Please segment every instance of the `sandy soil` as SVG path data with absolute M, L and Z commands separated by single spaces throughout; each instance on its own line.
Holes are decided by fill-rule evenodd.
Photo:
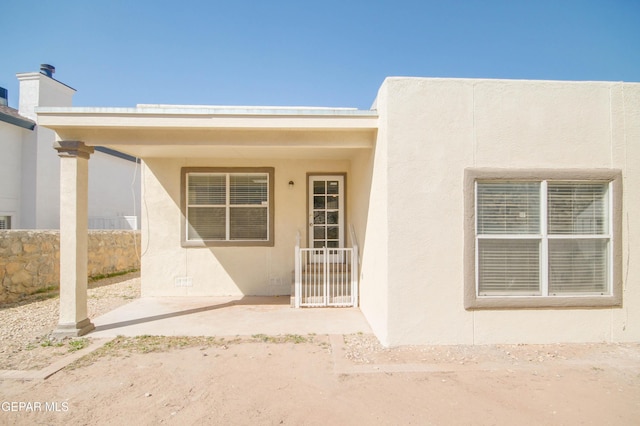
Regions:
M 2 399 L 0 424 L 266 424 L 420 424 L 472 424 L 637 425 L 640 418 L 640 344 L 543 345 L 406 347 L 391 349 L 381 348 L 371 335 L 355 335 L 341 337 L 315 336 L 256 336 L 241 339 L 153 338 L 119 338 L 45 381 L 24 382 L 0 381 Z M 12 411 L 11 402 L 31 403 L 32 412 L 26 404 L 20 411 Z M 407 372 L 397 372 L 402 367 L 409 367 Z

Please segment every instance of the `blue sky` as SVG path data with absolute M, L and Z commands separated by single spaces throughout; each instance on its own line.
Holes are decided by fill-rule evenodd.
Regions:
M 9 106 L 17 107 L 18 91 L 16 72 L 37 71 L 41 62 L 56 66 L 55 78 L 75 88 L 74 106 L 133 106 L 138 103 L 337 106 L 369 108 L 386 76 L 461 77 L 574 80 L 640 81 L 640 0 L 432 1 L 390 0 L 257 1 L 73 0 L 44 1 L 4 0 L 0 1 L 0 39 L 4 40 L 0 61 L 0 86 L 9 89 Z

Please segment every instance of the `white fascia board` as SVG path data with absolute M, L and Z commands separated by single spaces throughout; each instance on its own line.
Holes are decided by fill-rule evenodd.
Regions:
M 197 114 L 221 114 L 244 115 L 368 115 L 375 114 L 375 111 L 365 110 L 360 110 L 356 108 L 342 107 L 324 107 L 302 106 L 266 106 L 202 105 L 180 105 L 158 104 L 138 104 L 135 110 L 141 113 L 165 113 L 174 114 L 178 113 Z
M 242 108 L 212 108 L 204 109 L 182 108 L 171 109 L 167 108 L 76 108 L 41 107 L 36 110 L 40 125 L 52 128 L 75 127 L 149 128 L 189 128 L 258 129 L 340 129 L 348 130 L 377 129 L 377 112 L 348 109 L 294 109 L 280 108 L 274 109 L 260 108 L 256 109 Z

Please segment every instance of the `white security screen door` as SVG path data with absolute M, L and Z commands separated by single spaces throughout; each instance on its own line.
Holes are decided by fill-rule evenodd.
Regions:
M 318 175 L 309 177 L 309 248 L 340 248 L 344 247 L 344 176 L 338 175 Z

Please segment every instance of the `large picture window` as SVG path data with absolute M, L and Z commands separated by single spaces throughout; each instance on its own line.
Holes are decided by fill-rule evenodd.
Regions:
M 548 178 L 543 173 L 525 172 L 513 172 L 503 177 L 492 177 L 490 172 L 468 173 L 466 190 L 473 193 L 472 230 L 467 229 L 466 242 L 473 245 L 473 253 L 467 252 L 466 307 L 502 307 L 587 306 L 618 303 L 616 263 L 617 240 L 615 231 L 618 227 L 614 200 L 619 183 L 613 175 L 600 171 L 588 178 L 582 176 L 574 177 L 564 172 L 547 172 Z M 473 276 L 469 276 L 469 270 L 473 270 Z
M 185 224 L 183 231 L 184 245 L 272 245 L 273 237 L 273 169 L 269 168 L 226 169 L 214 168 L 185 168 L 183 172 L 183 208 Z

